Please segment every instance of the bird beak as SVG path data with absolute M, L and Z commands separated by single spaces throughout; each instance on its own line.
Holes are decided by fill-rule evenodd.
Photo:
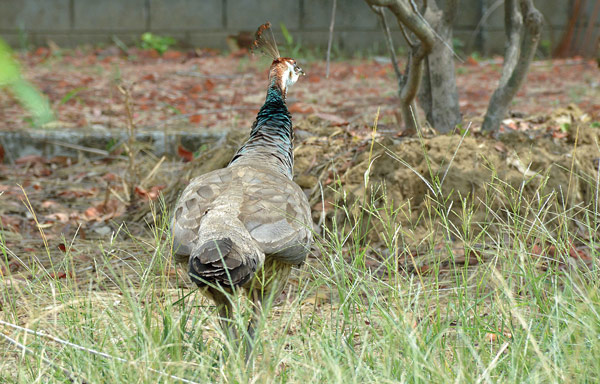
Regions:
M 299 67 L 300 74 L 304 76 L 305 75 L 307 74 L 300 68 Z

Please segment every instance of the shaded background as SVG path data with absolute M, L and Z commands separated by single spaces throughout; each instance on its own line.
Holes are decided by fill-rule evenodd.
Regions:
M 182 47 L 193 47 L 227 49 L 227 36 L 254 30 L 256 26 L 268 20 L 278 29 L 281 22 L 290 31 L 296 42 L 305 47 L 326 47 L 331 13 L 332 0 L 95 0 L 1 0 L 0 5 L 0 35 L 15 48 L 24 48 L 33 45 L 46 45 L 49 39 L 60 46 L 69 47 L 87 43 L 112 43 L 115 36 L 127 44 L 137 42 L 141 33 L 148 31 L 158 34 L 173 36 Z M 545 19 L 540 51 L 548 55 L 563 43 L 562 54 L 592 56 L 596 53 L 600 31 L 600 0 L 549 0 L 535 2 Z M 503 1 L 494 0 L 462 0 L 454 31 L 456 48 L 467 51 L 477 50 L 485 55 L 501 53 L 504 45 Z M 363 0 L 339 0 L 337 6 L 334 42 L 334 48 L 343 51 L 365 50 L 369 52 L 385 52 L 384 40 L 376 17 Z M 390 25 L 395 26 L 397 43 L 402 40 L 396 23 L 389 16 Z

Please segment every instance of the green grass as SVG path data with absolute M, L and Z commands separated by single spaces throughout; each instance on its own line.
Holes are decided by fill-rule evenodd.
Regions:
M 410 202 L 390 202 L 385 191 L 395 186 L 373 185 L 366 176 L 367 192 L 360 201 L 346 201 L 343 186 L 337 185 L 336 209 L 316 239 L 312 258 L 294 275 L 285 300 L 262 319 L 251 365 L 245 366 L 241 351 L 224 338 L 212 305 L 195 292 L 181 269 L 177 275 L 169 255 L 168 214 L 157 215 L 142 237 L 131 235 L 124 226 L 103 242 L 66 238 L 67 251 L 58 255 L 50 249 L 34 258 L 13 254 L 3 239 L 16 235 L 0 231 L 0 266 L 19 257 L 27 271 L 0 277 L 0 332 L 29 349 L 27 354 L 4 338 L 0 343 L 0 381 L 8 383 L 58 383 L 83 380 L 88 383 L 174 383 L 183 382 L 264 383 L 531 383 L 596 382 L 600 381 L 600 303 L 598 257 L 600 219 L 598 209 L 598 176 L 583 180 L 594 192 L 595 199 L 572 207 L 563 206 L 561 192 L 525 194 L 527 179 L 516 189 L 496 176 L 488 182 L 489 199 L 475 203 L 465 196 L 460 207 L 449 208 L 450 195 L 441 194 L 443 178 L 430 176 L 430 202 L 412 225 L 400 225 L 400 216 L 410 216 Z M 586 263 L 569 256 L 570 242 L 585 244 L 592 261 Z M 240 327 L 248 320 L 249 304 L 239 300 L 236 310 Z M 474 210 L 487 210 L 487 222 L 474 222 Z M 419 236 L 421 243 L 418 252 L 407 248 Z M 492 208 L 498 195 L 503 199 L 500 208 Z M 17 325 L 43 334 L 34 334 L 7 324 Z M 417 235 L 417 228 L 427 228 L 425 236 Z M 66 278 L 56 278 L 58 272 L 66 272 Z

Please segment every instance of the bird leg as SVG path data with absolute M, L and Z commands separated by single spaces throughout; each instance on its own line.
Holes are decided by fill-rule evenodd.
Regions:
M 219 316 L 219 320 L 226 337 L 230 344 L 232 350 L 235 350 L 239 342 L 239 336 L 235 326 L 233 315 L 233 306 L 230 298 L 226 293 L 216 289 L 210 289 L 209 291 L 212 298 L 216 305 Z
M 256 327 L 259 319 L 263 310 L 263 299 L 261 295 L 259 298 L 259 294 L 258 290 L 252 290 L 253 313 L 248 326 L 245 341 L 245 359 L 247 364 L 252 354 L 253 349 L 255 342 L 255 337 Z

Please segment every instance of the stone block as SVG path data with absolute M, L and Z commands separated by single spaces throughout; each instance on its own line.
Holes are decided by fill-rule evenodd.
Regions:
M 162 0 L 150 0 L 150 26 L 151 30 L 159 29 L 168 30 L 198 30 L 217 29 L 222 28 L 223 14 L 223 4 L 222 0 L 172 0 L 168 1 Z
M 381 54 L 386 54 L 388 53 L 383 34 L 380 30 L 366 31 L 361 31 L 344 30 L 335 32 L 333 42 L 333 52 L 340 51 L 346 54 L 352 55 L 356 53 Z M 312 48 L 318 47 L 323 49 L 323 53 L 326 49 L 328 38 L 328 31 L 305 31 L 297 33 L 303 47 Z M 401 48 L 401 39 L 400 32 L 394 30 L 393 37 L 397 43 L 398 53 Z
M 230 34 L 226 32 L 190 32 L 189 35 L 188 44 L 194 47 L 203 48 L 209 48 L 223 50 L 227 49 L 226 37 Z
M 146 29 L 146 13 L 145 0 L 74 0 L 74 27 L 76 30 L 97 31 L 121 31 L 125 30 L 134 31 L 142 31 Z
M 54 31 L 70 30 L 69 0 L 0 0 L 0 30 L 5 31 L 15 31 L 19 30 L 28 31 L 37 31 L 41 30 Z
M 337 2 L 335 20 L 335 28 L 372 29 L 378 29 L 378 24 L 377 17 L 368 6 L 364 0 L 345 0 Z M 305 0 L 303 9 L 302 28 L 308 30 L 328 30 L 330 25 L 332 8 L 332 0 Z
M 226 2 L 227 6 L 226 26 L 229 30 L 238 31 L 246 30 L 249 31 L 255 31 L 258 26 L 268 21 L 272 22 L 274 29 L 279 29 L 279 24 L 283 22 L 288 30 L 296 30 L 300 27 L 299 23 L 300 15 L 300 2 L 296 0 L 238 0 L 232 1 L 230 0 Z

